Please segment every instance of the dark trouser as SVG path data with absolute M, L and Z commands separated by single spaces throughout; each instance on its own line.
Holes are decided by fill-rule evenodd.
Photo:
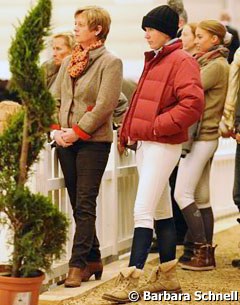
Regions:
M 233 196 L 234 203 L 238 206 L 240 212 L 240 144 L 237 144 L 235 159 L 235 164 L 234 179 Z
M 101 257 L 99 246 L 99 242 L 96 233 L 95 221 L 96 219 L 96 199 L 98 195 L 101 181 L 104 171 L 106 167 L 111 146 L 111 143 L 93 142 L 84 142 L 78 141 L 71 146 L 66 148 L 57 146 L 57 153 L 64 176 L 65 182 L 69 195 L 73 211 L 76 227 L 73 243 L 72 254 L 69 264 L 70 267 L 74 267 L 85 268 L 87 261 L 99 261 Z

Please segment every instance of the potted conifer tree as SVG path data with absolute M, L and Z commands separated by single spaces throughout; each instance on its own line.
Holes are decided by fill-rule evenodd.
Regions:
M 67 238 L 67 232 L 68 220 L 52 203 L 50 199 L 40 194 L 33 194 L 26 185 L 29 175 L 29 171 L 32 165 L 38 158 L 40 152 L 46 141 L 46 136 L 51 125 L 55 106 L 53 98 L 46 88 L 43 71 L 39 67 L 39 54 L 44 45 L 44 37 L 48 34 L 52 7 L 51 0 L 38 0 L 36 5 L 30 9 L 24 20 L 16 30 L 16 35 L 12 42 L 9 52 L 10 69 L 12 73 L 12 82 L 22 101 L 22 109 L 10 118 L 4 131 L 0 136 L 0 203 L 1 221 L 9 226 L 12 237 L 9 241 L 13 248 L 9 267 L 0 266 L 0 305 L 13 305 L 19 293 L 27 295 L 28 303 L 23 304 L 34 305 L 38 303 L 39 289 L 44 278 L 44 272 L 49 270 L 54 259 L 60 258 Z

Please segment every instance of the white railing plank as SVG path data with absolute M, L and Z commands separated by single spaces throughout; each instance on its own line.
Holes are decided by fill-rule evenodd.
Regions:
M 97 199 L 97 218 L 96 222 L 97 230 L 101 245 L 102 257 L 109 260 L 117 259 L 119 254 L 126 252 L 130 249 L 133 230 L 133 210 L 138 182 L 138 176 L 137 172 L 134 152 L 129 151 L 127 156 L 125 155 L 120 156 L 117 149 L 117 135 L 114 131 L 114 138 L 106 170 L 103 177 L 99 195 Z M 32 175 L 29 180 L 28 184 L 33 192 L 38 192 L 50 196 L 59 209 L 68 215 L 71 221 L 68 236 L 68 240 L 65 248 L 66 252 L 61 261 L 56 262 L 51 278 L 62 275 L 67 272 L 67 262 L 71 254 L 72 241 L 75 227 L 68 195 L 64 185 L 64 178 L 58 161 L 56 155 L 56 151 L 47 144 L 45 148 L 41 153 L 39 162 L 33 166 Z M 228 139 L 220 139 L 219 148 L 215 154 L 213 162 L 210 181 L 211 197 L 211 201 L 214 211 L 215 216 L 218 217 L 234 213 L 236 209 L 232 199 L 232 193 L 234 166 L 235 149 L 236 145 L 234 140 Z M 3 241 L 3 236 L 1 231 L 1 244 Z M 6 258 L 5 254 L 0 257 Z

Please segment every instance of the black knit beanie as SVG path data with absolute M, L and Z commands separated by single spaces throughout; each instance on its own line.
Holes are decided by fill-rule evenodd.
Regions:
M 179 16 L 177 12 L 176 12 L 171 8 L 167 5 L 163 5 L 157 7 L 150 11 L 147 15 L 143 17 L 142 23 L 142 27 L 144 31 L 146 27 L 152 28 L 157 30 L 166 34 L 172 38 L 175 38 L 178 30 Z

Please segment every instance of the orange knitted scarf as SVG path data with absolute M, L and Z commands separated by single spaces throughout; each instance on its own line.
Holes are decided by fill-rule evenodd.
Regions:
M 89 51 L 92 50 L 96 49 L 102 46 L 103 44 L 104 43 L 100 40 L 99 40 L 95 43 L 90 45 L 88 48 L 84 49 L 81 48 L 80 44 L 76 45 L 73 50 L 71 60 L 68 68 L 68 72 L 72 78 L 75 78 L 80 76 L 85 69 L 88 63 L 89 57 Z

